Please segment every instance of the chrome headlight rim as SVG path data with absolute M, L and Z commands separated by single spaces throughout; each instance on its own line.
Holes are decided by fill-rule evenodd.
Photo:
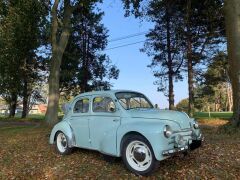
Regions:
M 164 132 L 164 136 L 167 138 L 169 138 L 172 134 L 172 130 L 170 126 L 169 125 L 165 125 L 164 127 L 164 131 L 162 132 Z
M 199 124 L 195 121 L 193 124 L 194 129 L 199 129 Z

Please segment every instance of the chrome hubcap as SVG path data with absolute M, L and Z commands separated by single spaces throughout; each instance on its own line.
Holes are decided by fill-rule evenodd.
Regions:
M 143 171 L 147 170 L 150 166 L 152 161 L 152 155 L 150 150 L 148 146 L 144 143 L 140 141 L 133 141 L 127 146 L 126 153 L 126 158 L 128 162 L 129 165 L 134 169 L 138 171 Z
M 133 154 L 135 159 L 140 162 L 144 161 L 146 157 L 146 153 L 144 148 L 138 147 L 136 149 L 135 147 Z

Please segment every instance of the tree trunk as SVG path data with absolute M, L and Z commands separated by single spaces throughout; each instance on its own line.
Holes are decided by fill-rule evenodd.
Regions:
M 189 96 L 188 113 L 190 117 L 192 117 L 194 113 L 194 83 L 193 79 L 194 75 L 193 68 L 192 49 L 192 37 L 189 22 L 190 24 L 190 20 L 191 12 L 190 14 L 191 8 L 191 0 L 188 0 L 187 7 L 187 18 L 186 22 L 187 36 L 187 60 L 188 78 L 188 88 Z
M 10 110 L 9 108 L 10 113 L 9 111 L 9 117 L 14 117 L 15 115 L 16 110 L 17 106 L 17 95 L 16 94 L 12 94 L 11 96 L 11 100 L 9 106 Z
M 47 123 L 50 124 L 54 124 L 59 121 L 58 120 L 58 116 L 59 94 L 59 88 L 60 72 L 60 68 L 63 54 L 67 45 L 70 33 L 70 24 L 72 12 L 74 10 L 72 6 L 70 4 L 70 0 L 64 0 L 64 6 L 63 21 L 62 19 L 63 24 L 61 28 L 61 32 L 59 35 L 59 28 L 57 11 L 58 11 L 59 0 L 55 0 L 52 9 L 51 13 L 52 17 L 51 33 L 52 55 L 50 71 L 48 83 L 49 83 L 48 105 L 47 110 L 45 117 Z
M 189 116 L 191 116 L 192 117 L 194 113 L 194 83 L 193 79 L 194 73 L 193 73 L 192 56 L 192 51 L 191 42 L 189 39 L 188 44 L 187 60 L 188 76 L 188 85 L 189 99 L 189 103 L 188 107 L 189 109 L 188 108 L 189 112 L 188 110 Z
M 24 79 L 23 95 L 23 105 L 22 118 L 26 118 L 28 111 L 28 96 L 29 98 L 28 91 L 28 84 L 26 79 Z
M 169 109 L 172 110 L 174 109 L 174 97 L 173 80 L 173 76 L 174 74 L 173 69 L 172 65 L 173 67 L 171 52 L 171 41 L 170 37 L 171 39 L 170 30 L 170 17 L 169 8 L 169 4 L 167 5 L 166 14 L 166 22 L 167 38 L 167 50 L 168 72 L 168 80 L 169 85 L 168 89 L 169 105 Z
M 56 63 L 53 63 L 51 68 L 48 82 L 49 84 L 49 90 L 48 101 L 48 105 L 46 114 L 45 118 L 48 124 L 53 124 L 57 122 L 58 120 L 58 114 L 59 96 L 59 87 L 60 69 L 61 61 L 62 59 L 60 55 L 56 52 L 55 52 L 51 60 Z
M 233 113 L 232 124 L 237 127 L 240 127 L 240 9 L 240 1 L 238 0 L 225 0 L 225 13 L 226 25 L 228 52 L 230 69 L 230 77 L 232 86 L 233 94 Z

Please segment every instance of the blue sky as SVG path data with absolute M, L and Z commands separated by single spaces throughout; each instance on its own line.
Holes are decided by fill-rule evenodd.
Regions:
M 152 76 L 151 69 L 146 66 L 151 63 L 151 58 L 138 50 L 143 47 L 143 43 L 139 43 L 134 45 L 114 49 L 105 51 L 109 56 L 113 63 L 117 65 L 120 70 L 119 79 L 110 81 L 114 84 L 113 89 L 122 89 L 135 90 L 143 93 L 150 98 L 150 99 L 154 104 L 158 104 L 160 108 L 164 108 L 168 107 L 168 101 L 166 96 L 161 92 L 157 92 L 157 86 L 152 84 L 156 79 Z M 109 31 L 109 40 L 133 34 L 144 32 L 149 30 L 153 26 L 150 22 L 142 21 L 138 20 L 133 17 L 124 17 L 124 13 L 123 6 L 120 0 L 105 0 L 103 4 L 99 7 L 105 12 L 105 16 L 103 18 L 103 22 L 105 26 Z M 175 103 L 179 102 L 182 99 L 188 97 L 187 83 L 185 78 L 184 82 L 179 82 L 174 84 L 175 96 Z M 132 38 L 114 42 L 109 42 L 108 48 L 116 47 L 117 46 L 141 41 L 145 39 L 145 35 L 143 35 Z

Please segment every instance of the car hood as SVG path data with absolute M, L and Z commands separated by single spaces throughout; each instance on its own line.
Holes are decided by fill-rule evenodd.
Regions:
M 185 113 L 176 111 L 168 110 L 150 109 L 145 109 L 141 108 L 143 109 L 133 109 L 129 110 L 130 116 L 133 118 L 139 118 L 152 119 L 156 119 L 164 121 L 172 121 L 176 123 L 182 128 L 190 128 L 190 119 Z

